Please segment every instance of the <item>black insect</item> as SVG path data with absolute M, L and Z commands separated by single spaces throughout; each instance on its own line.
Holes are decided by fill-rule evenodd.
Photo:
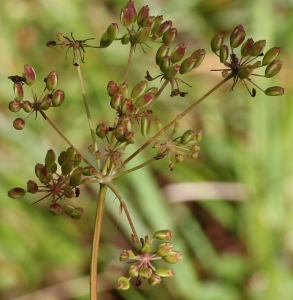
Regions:
M 11 80 L 15 83 L 19 83 L 24 84 L 26 81 L 27 80 L 23 77 L 16 75 L 14 76 L 10 76 L 7 78 Z

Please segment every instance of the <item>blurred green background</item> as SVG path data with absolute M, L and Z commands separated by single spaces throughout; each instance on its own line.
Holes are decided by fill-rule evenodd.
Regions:
M 163 14 L 165 20 L 171 20 L 180 33 L 172 46 L 184 41 L 188 54 L 199 48 L 206 48 L 206 58 L 201 66 L 183 78 L 192 88 L 182 85 L 181 89 L 189 93 L 185 98 L 170 98 L 168 89 L 161 97 L 155 113 L 165 124 L 221 80 L 220 73 L 209 71 L 213 68 L 221 68 L 216 57 L 210 50 L 210 41 L 216 32 L 230 33 L 236 25 L 243 24 L 248 37 L 267 40 L 267 49 L 277 45 L 281 47 L 280 59 L 284 62 L 283 70 L 275 78 L 254 80 L 264 89 L 274 85 L 284 86 L 286 95 L 279 97 L 267 97 L 260 92 L 252 99 L 243 85 L 238 84 L 232 93 L 229 83 L 217 91 L 187 116 L 180 124 L 181 133 L 190 128 L 205 131 L 198 160 L 186 160 L 170 173 L 167 160 L 158 161 L 151 166 L 116 181 L 129 206 L 140 236 L 151 235 L 156 230 L 168 228 L 174 231 L 174 248 L 184 253 L 184 260 L 173 267 L 176 276 L 152 288 L 145 284 L 120 293 L 113 288 L 118 278 L 125 274 L 126 264 L 119 263 L 119 252 L 130 247 L 130 230 L 124 215 L 117 227 L 118 203 L 113 194 L 108 193 L 107 211 L 103 221 L 102 244 L 99 267 L 99 287 L 100 299 L 127 299 L 238 300 L 242 299 L 257 300 L 293 299 L 293 159 L 292 50 L 293 43 L 292 14 L 293 0 L 211 0 L 135 1 L 136 8 L 149 4 L 151 15 Z M 8 104 L 13 98 L 12 83 L 6 78 L 11 75 L 20 75 L 24 64 L 29 63 L 35 68 L 38 81 L 35 85 L 35 92 L 40 95 L 43 88 L 43 79 L 51 71 L 56 70 L 59 75 L 58 88 L 65 90 L 66 100 L 61 108 L 48 110 L 49 116 L 82 153 L 87 153 L 87 147 L 91 142 L 76 71 L 72 64 L 70 51 L 65 62 L 65 51 L 58 47 L 46 48 L 45 43 L 54 39 L 59 31 L 69 36 L 72 31 L 77 39 L 95 38 L 90 44 L 99 45 L 99 39 L 110 23 L 119 21 L 119 14 L 124 2 L 116 0 L 91 1 L 73 0 L 5 0 L 1 2 L 0 19 L 1 68 L 0 93 L 1 152 L 0 171 L 0 299 L 36 300 L 88 299 L 88 279 L 92 233 L 98 187 L 83 187 L 80 197 L 70 202 L 85 207 L 85 217 L 80 220 L 73 220 L 65 216 L 54 217 L 48 213 L 48 200 L 31 206 L 38 196 L 28 195 L 19 201 L 7 198 L 7 191 L 16 186 L 25 187 L 28 179 L 35 180 L 34 169 L 35 163 L 42 163 L 47 150 L 51 148 L 57 153 L 68 147 L 39 115 L 37 121 L 31 116 L 24 131 L 15 131 L 11 125 L 14 118 L 24 116 L 19 112 L 16 117 L 8 109 Z M 114 114 L 110 107 L 105 85 L 111 80 L 122 83 L 128 50 L 118 42 L 105 49 L 86 49 L 85 63 L 82 69 L 94 124 L 112 122 Z M 155 75 L 158 70 L 154 63 L 157 45 L 149 43 L 150 48 L 144 47 L 146 54 L 138 46 L 130 71 L 129 86 L 133 87 L 137 81 L 143 80 L 146 69 Z M 154 149 L 149 148 L 135 159 L 132 166 L 156 155 Z M 31 100 L 29 90 L 25 88 L 25 98 Z M 125 155 L 130 155 L 135 147 L 131 147 Z M 120 25 L 120 34 L 125 31 Z

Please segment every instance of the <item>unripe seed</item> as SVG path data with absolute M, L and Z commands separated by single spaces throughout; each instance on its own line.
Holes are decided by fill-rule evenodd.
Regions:
M 227 45 L 222 45 L 220 49 L 220 54 L 219 52 L 220 57 L 220 61 L 221 63 L 225 63 L 228 58 L 229 54 L 229 49 Z
M 141 44 L 145 42 L 148 38 L 150 34 L 151 30 L 151 27 L 149 26 L 147 27 L 141 28 L 138 32 L 135 38 L 135 42 Z
M 158 274 L 153 273 L 149 279 L 148 278 L 148 283 L 152 286 L 153 286 L 160 283 L 162 279 L 161 278 Z
M 147 93 L 146 93 L 137 98 L 135 102 L 135 107 L 138 108 L 142 108 L 147 106 L 152 102 L 155 97 L 155 94 L 151 92 Z
M 116 82 L 112 81 L 110 81 L 107 86 L 107 92 L 110 97 L 111 97 L 117 92 L 118 92 L 119 87 L 118 86 Z
M 175 47 L 172 51 L 170 56 L 171 58 L 171 62 L 174 63 L 178 62 L 184 57 L 185 53 L 186 47 L 184 43 L 181 43 Z
M 269 96 L 280 96 L 284 94 L 284 88 L 278 86 L 274 86 L 269 88 L 268 87 L 265 91 L 265 94 Z
M 33 110 L 33 106 L 32 103 L 27 100 L 25 100 L 24 102 L 23 100 L 22 107 L 22 108 L 25 112 L 29 113 Z
M 51 96 L 48 94 L 46 94 L 42 100 L 41 105 L 40 103 L 40 108 L 43 110 L 48 110 L 50 108 L 51 104 Z
M 74 165 L 74 164 L 73 160 L 69 160 L 68 162 L 68 160 L 64 162 L 61 167 L 62 173 L 63 175 L 67 175 L 70 174 L 73 169 Z
M 196 58 L 196 60 L 193 66 L 193 69 L 198 67 L 202 62 L 204 58 L 206 53 L 204 49 L 199 49 L 195 51 L 194 51 L 191 56 L 191 57 Z
M 55 202 L 56 203 L 51 204 L 49 210 L 49 211 L 52 215 L 57 216 L 61 214 L 62 213 L 62 209 L 61 205 Z
M 133 100 L 137 98 L 143 94 L 146 88 L 148 81 L 144 80 L 145 81 L 142 81 L 137 84 L 136 85 L 133 89 L 131 93 L 131 99 L 133 99 Z
M 126 96 L 127 98 L 128 92 L 128 85 L 126 83 L 122 83 L 119 87 L 118 89 L 120 93 L 121 92 L 125 98 Z
M 18 130 L 20 130 L 24 129 L 25 125 L 25 121 L 24 120 L 20 118 L 16 118 L 13 122 L 13 127 Z
M 263 53 L 263 51 L 266 45 L 266 41 L 264 40 L 260 40 L 256 42 L 255 42 L 253 46 L 252 50 L 250 54 L 250 56 L 258 56 Z
M 125 290 L 129 289 L 130 285 L 130 282 L 128 278 L 122 276 L 122 277 L 119 278 L 116 287 L 119 290 Z
M 49 150 L 48 150 L 46 155 L 45 158 L 45 166 L 49 168 L 54 165 L 56 160 L 56 156 L 55 152 L 51 149 Z
M 153 31 L 152 40 L 155 40 L 162 36 L 166 31 L 170 29 L 172 25 L 172 21 L 168 20 L 168 21 L 163 22 L 157 29 Z
M 112 96 L 110 101 L 110 105 L 113 109 L 117 109 L 121 104 L 124 98 L 123 94 L 122 93 L 118 91 L 119 92 L 117 92 Z
M 121 44 L 124 45 L 128 44 L 130 40 L 130 35 L 131 34 L 127 33 L 126 34 L 122 36 L 121 40 Z
M 36 79 L 36 75 L 34 70 L 29 64 L 25 64 L 27 65 L 24 65 L 24 68 L 22 73 L 22 77 L 26 79 L 25 81 L 27 85 L 32 86 Z
M 242 25 L 237 25 L 231 34 L 230 37 L 230 45 L 232 49 L 235 48 L 239 47 L 241 45 L 245 38 L 246 34 Z
M 244 57 L 250 56 L 254 45 L 254 42 L 252 38 L 247 39 L 242 45 L 241 48 L 241 56 Z
M 169 254 L 161 258 L 166 262 L 172 264 L 179 262 L 183 257 L 182 253 L 178 251 L 173 250 L 169 252 Z
M 265 53 L 265 54 L 262 61 L 262 65 L 265 66 L 263 65 L 268 65 L 270 63 L 277 57 L 280 52 L 280 47 L 274 47 L 270 49 Z
M 173 236 L 173 235 L 172 231 L 168 230 L 158 230 L 160 231 L 156 231 L 153 236 L 153 238 L 155 238 L 161 240 L 167 240 L 172 238 Z
M 82 175 L 87 176 L 91 176 L 95 174 L 97 172 L 95 168 L 91 166 L 85 166 L 87 167 L 83 167 L 82 171 Z
M 135 107 L 133 103 L 130 99 L 124 99 L 124 101 L 122 103 L 121 107 L 121 111 L 123 115 L 132 116 L 135 110 Z
M 150 118 L 148 114 L 146 114 L 141 117 L 141 132 L 144 137 L 147 137 L 149 135 L 150 127 L 151 123 Z
M 152 273 L 152 269 L 150 268 L 142 268 L 139 270 L 139 274 L 142 278 L 149 279 L 151 277 Z
M 254 69 L 252 65 L 245 65 L 241 66 L 238 70 L 237 74 L 240 79 L 244 79 L 249 77 L 252 73 Z
M 111 23 L 107 29 L 107 33 L 109 38 L 112 42 L 117 39 L 117 36 L 119 31 L 118 24 L 116 23 Z
M 172 43 L 173 42 L 177 35 L 177 29 L 175 28 L 169 28 L 163 35 L 162 39 L 163 43 L 168 44 Z
M 34 194 L 38 192 L 38 187 L 37 183 L 31 180 L 30 179 L 27 183 L 27 192 Z
M 140 269 L 138 265 L 134 264 L 133 263 L 130 267 L 129 265 L 127 272 L 130 277 L 137 277 L 139 274 Z
M 161 45 L 157 51 L 155 60 L 157 65 L 159 65 L 160 61 L 161 58 L 168 54 L 170 47 L 168 44 L 164 44 L 162 45 Z
M 56 90 L 52 95 L 52 99 L 51 97 L 52 104 L 54 107 L 58 107 L 61 106 L 64 101 L 65 97 L 65 95 L 64 91 L 57 89 L 59 90 Z
M 225 35 L 222 33 L 218 33 L 212 38 L 211 43 L 211 49 L 214 53 L 218 52 L 223 44 Z
M 15 100 L 21 101 L 22 99 L 23 101 L 24 94 L 23 87 L 21 83 L 19 82 L 15 82 L 13 86 L 14 90 Z
M 12 112 L 17 112 L 21 109 L 23 105 L 20 101 L 14 100 L 10 102 L 8 108 L 9 106 L 9 110 Z
M 97 126 L 96 131 L 96 135 L 100 138 L 104 138 L 108 135 L 109 129 L 107 125 L 103 123 L 101 123 Z
M 52 91 L 55 90 L 55 89 L 57 85 L 58 79 L 58 75 L 56 71 L 52 71 L 52 73 L 51 71 L 45 80 L 46 84 L 46 89 L 47 87 L 48 91 Z
M 22 188 L 17 187 L 15 188 L 14 188 L 8 191 L 8 196 L 13 199 L 19 199 L 23 197 L 24 195 L 25 197 L 26 191 Z
M 144 22 L 149 16 L 149 9 L 148 5 L 146 5 L 142 7 L 139 11 L 137 15 L 137 25 L 140 27 L 144 27 L 145 25 L 144 26 Z
M 157 268 L 155 272 L 158 275 L 163 278 L 170 278 L 174 276 L 174 271 L 170 269 L 164 268 Z
M 173 244 L 171 243 L 163 243 L 159 245 L 156 251 L 156 255 L 162 257 L 168 255 L 171 250 L 173 246 Z
M 270 78 L 276 75 L 281 69 L 283 65 L 283 64 L 281 60 L 273 60 L 266 68 L 265 72 L 265 76 L 266 78 Z
M 111 40 L 108 34 L 108 33 L 107 29 L 102 35 L 100 41 L 100 43 L 99 47 L 101 48 L 105 48 L 111 45 L 113 41 L 114 40 Z
M 195 140 L 196 136 L 196 132 L 194 130 L 188 129 L 190 130 L 185 131 L 183 135 L 181 136 L 180 141 L 181 144 L 184 145 L 188 144 L 190 142 Z
M 164 72 L 164 78 L 167 80 L 173 80 L 178 74 L 180 70 L 180 66 L 176 64 L 174 65 L 173 65 L 167 68 Z
M 155 21 L 151 31 L 151 33 L 154 33 L 162 23 L 163 19 L 163 17 L 164 16 L 160 15 L 155 17 Z
M 196 58 L 191 56 L 187 58 L 181 63 L 180 70 L 180 74 L 185 74 L 191 71 L 192 70 L 194 65 L 196 61 Z

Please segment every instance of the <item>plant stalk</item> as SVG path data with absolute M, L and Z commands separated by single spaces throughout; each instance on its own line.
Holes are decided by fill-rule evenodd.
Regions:
M 97 207 L 95 220 L 94 231 L 92 246 L 91 260 L 90 277 L 90 299 L 93 300 L 98 300 L 97 291 L 97 281 L 98 263 L 98 259 L 100 239 L 101 233 L 102 223 L 102 219 L 104 210 L 104 206 L 106 197 L 107 187 L 105 184 L 100 184 L 100 189 L 99 191 Z

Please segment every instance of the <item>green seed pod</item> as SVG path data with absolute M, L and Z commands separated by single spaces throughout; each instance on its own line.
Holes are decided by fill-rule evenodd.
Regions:
M 172 63 L 176 63 L 178 62 L 184 57 L 185 53 L 186 47 L 184 43 L 181 43 L 175 47 L 172 51 L 170 57 L 171 57 L 171 61 Z
M 100 138 L 105 138 L 108 134 L 109 130 L 108 126 L 104 123 L 101 123 L 97 126 L 96 131 L 96 135 Z
M 161 240 L 167 240 L 172 238 L 173 236 L 173 235 L 172 231 L 168 230 L 158 230 L 160 231 L 156 231 L 153 236 L 153 238 L 155 238 Z
M 196 58 L 191 56 L 187 58 L 181 63 L 181 64 L 179 72 L 181 74 L 185 74 L 191 71 L 192 70 L 194 65 L 196 61 Z
M 211 43 L 211 49 L 214 53 L 218 52 L 223 44 L 225 35 L 222 33 L 218 33 L 212 38 Z
M 163 278 L 172 278 L 174 275 L 174 271 L 170 269 L 164 268 L 157 268 L 155 272 L 158 275 Z
M 263 53 L 263 51 L 266 45 L 266 41 L 264 40 L 260 40 L 254 43 L 251 53 L 249 55 L 254 57 L 258 56 Z
M 147 86 L 148 81 L 144 80 L 145 81 L 142 81 L 137 84 L 136 85 L 133 89 L 131 93 L 131 99 L 135 100 L 137 98 L 143 94 Z
M 80 219 L 83 215 L 84 213 L 84 209 L 80 207 L 75 207 L 71 205 L 64 205 L 63 208 L 64 212 L 69 216 L 74 219 Z
M 124 99 L 123 103 L 122 101 L 121 109 L 122 115 L 132 116 L 135 110 L 135 107 L 133 103 L 130 99 Z
M 24 129 L 25 125 L 25 121 L 24 120 L 20 118 L 16 118 L 13 122 L 13 127 L 18 130 L 20 130 Z
M 157 16 L 156 15 L 155 20 L 154 25 L 153 25 L 151 33 L 153 34 L 158 28 L 162 23 L 163 21 L 163 16 L 161 15 Z
M 95 151 L 95 144 L 90 144 L 88 147 L 88 149 L 90 153 L 94 153 Z
M 169 66 L 170 68 L 171 63 L 171 59 L 170 56 L 167 55 L 163 56 L 160 60 L 159 65 L 161 72 L 164 72 Z
M 122 276 L 122 277 L 119 278 L 116 287 L 119 290 L 125 290 L 129 289 L 130 285 L 130 282 L 128 278 Z
M 112 97 L 117 91 L 118 93 L 119 88 L 116 82 L 112 81 L 110 81 L 107 86 L 107 92 L 110 97 Z
M 107 33 L 109 38 L 112 42 L 117 39 L 117 36 L 119 31 L 118 24 L 116 23 L 111 23 L 107 29 Z
M 52 73 L 51 71 L 45 80 L 46 84 L 46 87 L 48 91 L 52 91 L 56 89 L 57 84 L 58 80 L 58 75 L 56 71 L 52 71 Z
M 46 94 L 43 98 L 41 104 L 40 103 L 40 108 L 43 110 L 48 110 L 50 108 L 51 104 L 51 96 L 48 94 Z
M 8 108 L 9 106 L 9 110 L 12 112 L 17 112 L 21 109 L 23 105 L 20 101 L 14 100 L 10 102 Z
M 225 63 L 227 60 L 229 56 L 229 49 L 227 45 L 222 45 L 220 49 L 219 56 L 220 54 L 220 61 L 221 63 Z
M 265 54 L 263 58 L 262 63 L 263 66 L 267 65 L 273 61 L 278 55 L 280 52 L 280 47 L 274 47 L 270 49 L 265 53 Z
M 246 34 L 242 25 L 237 25 L 231 34 L 230 37 L 230 45 L 232 49 L 236 48 L 240 46 L 244 40 L 246 36 Z
M 153 27 L 155 22 L 155 18 L 154 16 L 150 16 L 144 20 L 142 28 L 143 27 L 149 27 L 151 30 Z
M 198 130 L 198 133 L 196 135 L 196 140 L 197 142 L 201 141 L 203 135 L 203 131 L 202 130 Z
M 45 165 L 48 169 L 49 168 L 54 165 L 56 160 L 56 156 L 55 152 L 51 149 L 49 150 L 48 150 L 46 155 L 45 158 Z
M 191 56 L 191 57 L 196 58 L 195 63 L 194 61 L 193 69 L 198 67 L 202 62 L 205 56 L 205 52 L 206 53 L 204 49 L 199 49 L 195 51 L 194 51 Z
M 149 285 L 153 286 L 158 284 L 160 283 L 162 279 L 161 278 L 158 274 L 153 273 L 149 279 L 148 280 Z
M 29 180 L 27 183 L 27 192 L 34 194 L 38 192 L 38 187 L 37 183 L 32 180 Z
M 266 68 L 265 72 L 265 76 L 266 78 L 270 78 L 276 75 L 281 69 L 283 65 L 283 64 L 281 60 L 273 60 Z
M 103 48 L 105 48 L 111 45 L 113 41 L 114 40 L 111 40 L 108 34 L 107 29 L 102 35 L 100 41 L 100 46 L 98 47 Z
M 151 92 L 147 93 L 146 93 L 138 97 L 135 102 L 135 107 L 138 108 L 142 108 L 148 106 L 153 100 L 155 98 L 155 94 Z
M 87 167 L 83 167 L 82 171 L 82 175 L 87 176 L 91 176 L 95 174 L 96 173 L 97 173 L 96 169 L 94 167 L 90 166 L 85 166 Z
M 49 210 L 49 211 L 52 215 L 57 216 L 61 214 L 62 213 L 62 209 L 61 205 L 55 202 L 56 203 L 51 204 Z
M 75 155 L 75 151 L 73 147 L 72 146 L 68 148 L 67 147 L 65 158 L 65 160 L 69 161 L 67 160 L 74 160 Z
M 145 20 L 149 17 L 149 9 L 148 5 L 146 5 L 142 7 L 139 11 L 137 15 L 137 24 L 139 27 L 143 27 L 146 25 L 144 24 Z
M 122 93 L 118 91 L 118 92 L 115 93 L 111 98 L 110 102 L 110 106 L 114 109 L 115 109 L 119 108 L 122 103 L 124 99 L 124 97 Z
M 151 28 L 149 25 L 148 27 L 146 27 L 139 29 L 139 30 L 135 38 L 135 42 L 139 44 L 141 44 L 145 42 L 149 37 L 150 36 Z
M 82 158 L 83 157 L 79 154 L 75 154 L 73 161 L 74 161 L 74 167 L 76 167 L 80 165 Z
M 151 122 L 150 117 L 148 114 L 144 114 L 141 118 L 141 132 L 144 137 L 147 137 L 149 134 Z
M 167 44 L 171 44 L 173 42 L 177 35 L 177 29 L 175 28 L 171 28 L 167 30 L 163 35 L 162 39 L 163 43 Z
M 164 72 L 164 78 L 167 80 L 173 80 L 179 73 L 181 67 L 179 65 L 175 64 L 176 65 L 173 65 L 167 68 Z
M 172 21 L 169 20 L 164 22 L 160 25 L 159 25 L 157 29 L 151 32 L 154 34 L 152 36 L 152 40 L 155 40 L 162 36 L 164 33 L 170 29 L 172 25 Z
M 241 66 L 238 70 L 237 74 L 240 79 L 244 79 L 249 77 L 252 73 L 254 69 L 252 65 L 245 65 Z
M 46 183 L 46 184 L 50 182 L 51 180 L 51 176 L 46 167 L 42 164 L 36 164 L 35 169 L 35 173 L 36 175 L 42 183 Z
M 81 182 L 82 172 L 82 167 L 79 167 L 75 169 L 70 176 L 70 186 L 74 187 L 78 186 Z
M 122 83 L 119 87 L 118 89 L 120 93 L 121 92 L 125 98 L 126 96 L 127 98 L 128 92 L 128 85 L 126 83 Z
M 136 9 L 132 1 L 130 0 L 125 7 L 121 10 L 120 19 L 121 24 L 125 27 L 128 27 L 136 21 L 137 16 Z
M 135 255 L 133 251 L 131 250 L 123 250 L 125 251 L 121 252 L 119 257 L 120 261 L 126 261 L 135 257 Z
M 147 279 L 149 279 L 151 277 L 152 273 L 152 269 L 150 268 L 142 268 L 139 270 L 139 274 L 142 278 Z
M 274 86 L 269 88 L 268 87 L 265 91 L 265 94 L 269 96 L 280 96 L 284 94 L 284 88 L 278 86 Z
M 8 196 L 13 199 L 19 199 L 25 196 L 26 192 L 24 189 L 17 187 L 15 188 L 14 188 L 8 191 Z
M 69 160 L 68 162 L 68 160 L 64 162 L 61 167 L 62 173 L 63 175 L 67 175 L 70 174 L 73 169 L 74 165 L 74 164 L 73 160 Z
M 182 163 L 184 160 L 184 156 L 181 154 L 177 154 L 175 155 L 176 163 Z
M 22 105 L 22 109 L 27 113 L 29 113 L 33 110 L 33 106 L 32 103 L 27 100 L 23 101 Z
M 129 43 L 130 39 L 130 35 L 131 34 L 127 33 L 123 35 L 121 39 L 121 44 L 123 45 L 127 45 Z
M 56 173 L 57 169 L 57 165 L 55 162 L 50 168 L 46 168 L 48 169 L 48 173 L 49 172 L 52 174 Z
M 131 264 L 133 265 L 129 266 L 127 272 L 128 276 L 133 277 L 137 277 L 139 274 L 140 269 L 138 265 L 136 264 Z
M 75 194 L 71 187 L 65 187 L 63 190 L 64 196 L 67 198 L 73 198 Z
M 169 243 L 163 243 L 159 245 L 156 251 L 156 255 L 162 257 L 168 255 L 171 250 L 173 246 L 173 244 L 168 242 Z
M 133 132 L 129 132 L 129 131 L 125 133 L 125 140 L 127 144 L 134 144 L 135 142 L 134 134 Z
M 168 44 L 162 44 L 157 51 L 155 60 L 157 65 L 159 65 L 160 61 L 160 59 L 168 54 L 170 47 Z
M 52 100 L 51 98 L 52 104 L 54 107 L 58 107 L 61 106 L 64 101 L 65 97 L 65 95 L 64 91 L 58 89 L 58 90 L 55 91 L 52 95 Z
M 23 87 L 21 83 L 19 82 L 15 82 L 13 86 L 14 91 L 15 99 L 16 100 L 20 101 L 23 100 L 24 94 Z
M 58 159 L 58 164 L 61 166 L 66 160 L 66 151 L 62 151 L 59 156 Z
M 174 264 L 180 261 L 183 257 L 182 253 L 180 252 L 175 250 L 171 250 L 168 255 L 167 255 L 161 258 L 166 262 L 172 264 Z
M 24 65 L 24 68 L 22 73 L 22 77 L 26 79 L 25 80 L 26 84 L 30 86 L 34 83 L 36 79 L 36 75 L 34 70 L 29 64 L 25 64 L 27 65 Z
M 125 142 L 125 138 L 126 128 L 124 125 L 119 125 L 115 128 L 114 132 L 115 134 L 115 136 L 118 142 L 123 143 Z
M 131 117 L 126 115 L 125 115 L 121 117 L 118 122 L 117 125 L 121 125 L 126 126 L 124 127 L 128 130 L 126 131 L 130 131 L 132 130 Z
M 190 130 L 185 131 L 183 135 L 181 136 L 180 141 L 181 144 L 184 145 L 188 144 L 190 142 L 194 141 L 196 137 L 196 132 L 194 130 L 188 129 Z
M 242 57 L 246 57 L 250 56 L 254 45 L 254 42 L 252 38 L 247 39 L 242 45 L 241 48 L 241 55 Z

